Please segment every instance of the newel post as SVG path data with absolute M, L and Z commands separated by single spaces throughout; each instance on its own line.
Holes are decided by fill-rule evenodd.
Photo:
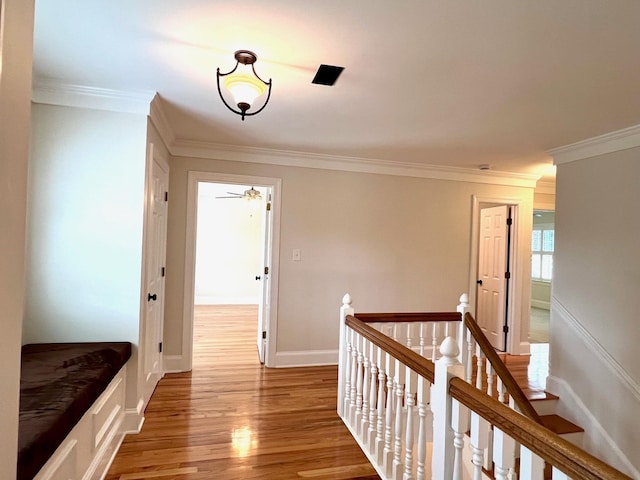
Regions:
M 459 305 L 457 306 L 457 310 L 461 315 L 461 324 L 458 330 L 458 344 L 459 348 L 458 361 L 464 366 L 465 378 L 466 379 L 469 366 L 468 364 L 470 360 L 468 355 L 466 355 L 469 333 L 464 321 L 465 314 L 470 311 L 469 298 L 468 293 L 463 293 L 459 299 Z
M 337 410 L 340 417 L 344 417 L 344 401 L 346 393 L 346 384 L 350 369 L 348 367 L 349 356 L 348 347 L 347 330 L 345 320 L 348 315 L 354 315 L 354 310 L 351 305 L 353 300 L 348 293 L 343 296 L 340 312 L 339 343 L 338 376 L 338 387 Z
M 463 373 L 462 366 L 457 358 L 460 350 L 455 339 L 449 336 L 442 343 L 440 347 L 441 357 L 435 364 L 435 381 L 432 387 L 431 401 L 434 420 L 433 435 L 432 480 L 452 480 L 454 473 L 454 458 L 455 454 L 454 441 L 454 432 L 452 426 L 452 399 L 449 395 L 449 380 L 455 376 L 461 377 Z

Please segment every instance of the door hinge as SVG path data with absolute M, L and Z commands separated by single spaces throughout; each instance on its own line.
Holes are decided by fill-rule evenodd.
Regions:
M 164 195 L 164 199 L 166 203 L 168 200 L 168 191 L 166 191 Z
M 506 325 L 504 326 L 503 327 L 503 333 L 506 333 L 504 334 L 508 333 L 509 329 L 510 328 Z
M 163 342 L 159 342 L 159 353 L 162 353 L 163 349 Z
M 266 205 L 266 210 L 269 211 L 271 210 L 271 204 L 269 201 Z
M 165 277 L 165 267 L 162 267 L 161 270 L 161 276 L 164 277 Z
M 267 337 L 267 333 L 268 332 L 264 331 L 262 333 L 262 339 L 266 339 Z
M 506 223 L 509 227 L 510 226 L 513 224 L 513 220 L 510 216 L 509 219 L 508 217 Z
M 266 266 L 264 268 L 264 273 L 265 275 L 269 274 L 269 268 L 270 267 Z
M 508 270 L 506 273 L 505 271 L 505 279 L 509 279 L 511 278 L 511 274 Z

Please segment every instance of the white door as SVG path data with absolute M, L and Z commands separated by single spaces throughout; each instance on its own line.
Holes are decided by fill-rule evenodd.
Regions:
M 477 322 L 493 346 L 500 351 L 506 351 L 506 305 L 508 290 L 508 267 L 509 228 L 510 220 L 508 205 L 499 207 L 485 208 L 481 209 L 477 290 Z
M 269 325 L 270 307 L 271 283 L 270 279 L 271 269 L 272 224 L 273 222 L 271 211 L 272 199 L 271 188 L 269 188 L 266 195 L 265 215 L 263 217 L 263 270 L 256 278 L 262 282 L 261 297 L 259 307 L 257 337 L 257 344 L 259 359 L 261 363 L 265 363 L 265 351 L 267 343 L 267 326 Z
M 164 307 L 167 218 L 169 166 L 167 162 L 156 157 L 151 147 L 152 156 L 147 196 L 147 225 L 145 250 L 146 290 L 144 301 L 146 302 L 146 313 L 143 327 L 144 337 L 144 376 L 146 384 L 145 391 L 149 396 L 162 374 L 162 346 Z

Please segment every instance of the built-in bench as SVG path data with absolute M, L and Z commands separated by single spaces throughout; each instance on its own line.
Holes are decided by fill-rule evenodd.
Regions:
M 59 478 L 82 478 L 88 470 L 97 468 L 97 464 L 102 462 L 110 440 L 114 435 L 124 415 L 126 376 L 126 364 L 131 355 L 131 344 L 127 342 L 93 343 L 65 343 L 31 344 L 22 346 L 19 429 L 18 444 L 18 480 L 55 480 Z

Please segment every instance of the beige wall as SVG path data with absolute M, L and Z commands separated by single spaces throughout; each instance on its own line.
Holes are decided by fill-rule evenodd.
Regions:
M 140 300 L 147 119 L 146 115 L 77 108 L 34 104 L 32 146 L 30 165 L 27 258 L 27 291 L 23 332 L 23 343 L 85 341 L 131 341 L 135 346 L 139 344 L 141 304 Z M 137 369 L 131 368 L 128 372 L 127 401 L 129 406 L 137 405 Z M 134 348 L 131 364 L 137 362 L 138 349 Z
M 556 246 L 551 321 L 551 373 L 560 387 L 565 382 L 591 413 L 578 419 L 587 430 L 586 446 L 620 467 L 624 466 L 603 439 L 608 435 L 635 466 L 640 469 L 637 453 L 640 447 L 640 417 L 634 413 L 640 411 L 640 364 L 637 353 L 640 340 L 640 324 L 636 302 L 640 286 L 640 221 L 636 210 L 640 202 L 640 148 L 634 148 L 558 166 L 557 179 Z M 567 415 L 574 416 L 579 409 L 568 408 Z
M 0 309 L 2 313 L 0 341 L 0 364 L 2 368 L 0 392 L 0 430 L 2 438 L 0 452 L 0 478 L 11 479 L 16 475 L 20 363 L 20 354 L 24 291 L 25 226 L 27 195 L 27 173 L 29 150 L 30 111 L 34 4 L 33 0 L 2 0 L 0 5 L 0 209 Z
M 187 181 L 188 170 L 282 178 L 277 352 L 336 350 L 338 337 L 338 309 L 344 292 L 352 294 L 356 311 L 455 310 L 460 294 L 468 290 L 470 247 L 472 194 L 529 198 L 524 215 L 531 216 L 532 189 L 403 177 L 188 158 L 173 158 L 171 166 L 171 197 L 169 217 L 167 297 L 165 321 L 166 354 L 180 355 L 182 328 Z M 302 249 L 302 262 L 291 261 L 293 249 Z

